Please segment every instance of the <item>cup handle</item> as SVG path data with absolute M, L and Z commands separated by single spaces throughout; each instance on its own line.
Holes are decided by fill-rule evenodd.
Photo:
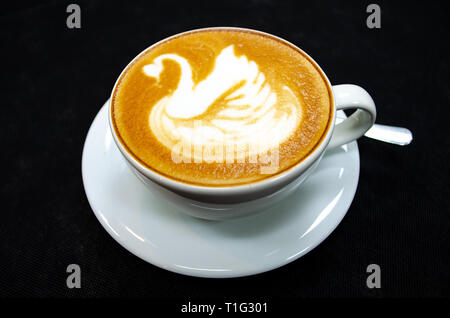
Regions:
M 374 101 L 365 89 L 356 85 L 347 84 L 337 85 L 332 86 L 336 110 L 357 109 L 353 114 L 342 122 L 336 125 L 331 139 L 328 148 L 334 148 L 350 142 L 357 139 L 369 130 L 374 123 L 376 118 L 376 109 Z

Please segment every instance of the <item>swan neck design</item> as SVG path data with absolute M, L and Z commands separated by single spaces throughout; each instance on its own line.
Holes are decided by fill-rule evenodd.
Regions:
M 167 54 L 160 56 L 158 61 L 161 65 L 163 60 L 171 60 L 177 63 L 179 66 L 181 70 L 181 74 L 179 84 L 178 82 L 178 87 L 181 89 L 185 88 L 186 89 L 190 88 L 191 89 L 194 84 L 193 84 L 191 67 L 187 60 L 180 56 L 176 54 Z

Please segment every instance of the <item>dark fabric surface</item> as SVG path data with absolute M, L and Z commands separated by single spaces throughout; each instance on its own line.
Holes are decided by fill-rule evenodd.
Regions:
M 66 27 L 66 7 L 70 2 L 46 1 L 29 5 L 22 2 L 8 6 L 2 4 L 0 19 L 2 105 L 0 118 L 3 170 L 0 185 L 1 196 L 0 247 L 0 296 L 42 296 L 75 297 L 109 296 L 188 297 L 233 297 L 364 296 L 368 297 L 411 296 L 450 296 L 450 201 L 448 160 L 450 143 L 448 134 L 449 78 L 448 11 L 443 2 L 397 2 L 377 1 L 382 10 L 382 29 L 367 29 L 365 21 L 368 2 L 330 1 L 179 1 L 155 1 L 77 1 L 81 8 L 83 28 L 70 30 Z M 323 68 L 333 84 L 354 83 L 364 87 L 372 94 L 377 106 L 379 123 L 409 127 L 414 134 L 414 143 L 404 148 L 363 138 L 359 143 L 361 166 L 359 186 L 354 201 L 342 222 L 324 242 L 301 259 L 274 271 L 250 277 L 224 280 L 212 280 L 187 277 L 162 270 L 141 260 L 123 248 L 110 237 L 94 216 L 86 198 L 81 179 L 81 152 L 89 126 L 108 96 L 119 73 L 135 55 L 152 43 L 171 35 L 194 28 L 223 25 L 247 27 L 268 32 L 289 40 L 309 53 Z M 66 286 L 66 266 L 72 263 L 80 264 L 82 271 L 82 288 L 70 290 Z M 366 288 L 366 266 L 372 263 L 380 264 L 382 272 L 382 289 Z

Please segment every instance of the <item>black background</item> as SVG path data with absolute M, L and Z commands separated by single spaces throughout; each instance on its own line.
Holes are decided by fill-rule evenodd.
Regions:
M 361 297 L 450 296 L 450 195 L 448 178 L 449 138 L 449 78 L 448 11 L 442 2 L 398 2 L 376 1 L 382 9 L 381 29 L 368 29 L 366 23 L 368 1 L 178 1 L 76 1 L 81 7 L 81 29 L 67 29 L 66 24 L 68 2 L 48 1 L 2 5 L 0 18 L 1 64 L 0 78 L 1 90 L 0 138 L 2 155 L 0 231 L 0 296 L 88 297 L 143 296 L 160 299 L 217 298 L 244 300 L 254 296 L 260 299 L 310 297 Z M 379 123 L 408 127 L 414 134 L 414 141 L 409 147 L 400 147 L 363 138 L 359 143 L 361 166 L 359 187 L 352 205 L 339 227 L 316 249 L 291 264 L 267 273 L 244 278 L 221 280 L 192 278 L 162 270 L 134 256 L 111 238 L 96 219 L 87 201 L 81 178 L 81 157 L 83 144 L 90 124 L 110 93 L 113 85 L 121 71 L 134 56 L 152 43 L 174 34 L 196 28 L 223 25 L 253 28 L 280 36 L 304 49 L 321 65 L 333 84 L 354 83 L 366 88 L 376 101 Z M 82 289 L 66 288 L 66 266 L 72 263 L 80 264 L 82 271 Z M 366 266 L 372 263 L 380 264 L 382 272 L 382 289 L 366 288 Z

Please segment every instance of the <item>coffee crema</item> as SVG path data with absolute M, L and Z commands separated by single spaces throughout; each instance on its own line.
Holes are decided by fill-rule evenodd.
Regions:
M 238 185 L 257 181 L 276 175 L 302 161 L 317 145 L 329 127 L 331 114 L 331 92 L 321 72 L 309 58 L 289 43 L 262 33 L 238 29 L 216 28 L 189 32 L 165 40 L 149 48 L 134 60 L 123 73 L 114 90 L 112 100 L 112 120 L 115 131 L 125 149 L 142 164 L 160 174 L 182 182 L 206 186 L 225 186 Z

